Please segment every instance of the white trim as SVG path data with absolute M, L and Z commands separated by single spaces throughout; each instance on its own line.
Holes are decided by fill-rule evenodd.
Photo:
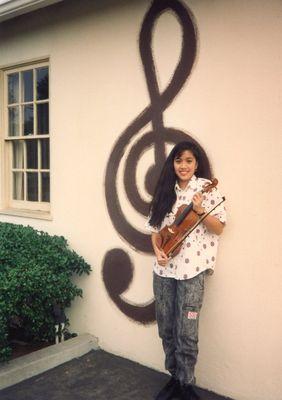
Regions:
M 53 220 L 53 218 L 50 212 L 46 211 L 26 210 L 19 209 L 3 208 L 5 209 L 0 209 L 0 215 L 16 216 L 17 217 L 29 218 L 45 220 Z
M 4 21 L 29 12 L 57 3 L 64 0 L 0 0 L 0 22 Z
M 49 346 L 45 348 L 9 361 L 9 363 L 1 364 L 0 379 L 0 388 L 1 390 L 5 388 L 37 375 L 73 359 L 81 356 L 93 350 L 99 350 L 98 342 L 98 338 L 88 333 L 84 333 L 76 337 L 60 343 Z
M 3 106 L 0 110 L 0 154 L 2 162 L 0 164 L 0 176 L 2 184 L 0 187 L 0 214 L 4 214 L 43 219 L 49 219 L 48 214 L 50 217 L 50 201 L 46 202 L 39 201 L 30 201 L 26 200 L 26 185 L 24 190 L 25 198 L 22 200 L 17 200 L 13 199 L 12 190 L 12 176 L 14 169 L 12 165 L 12 152 L 11 145 L 14 140 L 18 141 L 24 139 L 24 143 L 26 142 L 26 138 L 31 139 L 36 139 L 38 147 L 40 144 L 39 140 L 50 138 L 50 131 L 48 134 L 40 135 L 35 134 L 28 136 L 16 136 L 11 139 L 8 135 L 8 124 L 6 108 L 8 107 L 7 100 L 7 76 L 12 73 L 16 72 L 20 74 L 24 71 L 31 69 L 35 72 L 35 70 L 41 67 L 49 67 L 49 62 L 36 60 L 38 61 L 36 63 L 16 68 L 11 68 L 0 71 L 0 101 L 3 95 L 2 102 Z M 39 161 L 38 168 L 34 172 L 38 173 L 38 179 L 41 180 L 41 173 L 46 172 L 50 173 L 50 169 L 42 169 Z M 22 169 L 24 173 L 34 171 L 29 168 L 28 172 L 25 164 Z M 18 103 L 21 108 L 22 105 L 22 99 L 20 96 Z M 48 100 L 45 99 L 38 102 L 42 103 L 49 102 L 49 97 Z M 41 187 L 39 185 L 38 189 L 40 194 Z M 36 98 L 34 98 L 33 103 L 37 102 Z M 36 90 L 34 90 L 34 96 L 36 96 Z M 41 154 L 39 151 L 38 157 L 40 158 Z M 32 79 L 35 81 L 35 74 Z M 21 87 L 18 93 L 21 94 Z M 18 84 L 21 85 L 21 79 Z M 19 134 L 23 133 L 20 130 Z M 39 196 L 38 200 L 42 198 Z M 25 180 L 25 186 L 27 181 Z

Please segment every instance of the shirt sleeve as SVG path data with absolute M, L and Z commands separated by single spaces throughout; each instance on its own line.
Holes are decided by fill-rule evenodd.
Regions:
M 205 198 L 203 202 L 203 207 L 207 210 L 205 211 L 209 211 L 217 204 L 222 200 L 222 196 L 219 191 L 215 188 L 211 192 L 204 194 Z M 221 204 L 211 212 L 211 216 L 212 215 L 219 219 L 222 223 L 226 223 L 226 209 L 223 202 L 222 204 Z

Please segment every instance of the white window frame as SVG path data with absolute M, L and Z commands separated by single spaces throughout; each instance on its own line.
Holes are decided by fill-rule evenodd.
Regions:
M 50 120 L 50 67 L 49 60 L 42 60 L 27 64 L 5 68 L 2 69 L 0 78 L 1 82 L 0 86 L 2 94 L 2 104 L 0 117 L 2 122 L 1 137 L 1 145 L 2 162 L 1 167 L 2 171 L 1 176 L 2 187 L 1 194 L 1 213 L 28 216 L 39 218 L 50 218 L 50 212 L 51 193 L 50 193 L 50 202 L 20 200 L 13 199 L 13 176 L 12 153 L 13 150 L 12 141 L 21 141 L 36 140 L 38 144 L 38 168 L 34 170 L 28 168 L 28 172 L 36 172 L 39 174 L 38 179 L 38 195 L 41 200 L 41 172 L 48 172 L 51 184 L 51 175 L 50 158 L 49 161 L 49 169 L 41 169 L 41 153 L 40 148 L 41 144 L 40 139 L 49 139 L 49 157 L 50 155 L 50 121 L 49 124 L 49 134 L 37 134 L 37 114 L 36 110 L 37 104 L 49 103 L 49 122 Z M 27 70 L 34 70 L 42 67 L 48 67 L 49 71 L 49 95 L 48 100 L 37 100 L 35 95 L 36 93 L 35 87 L 36 83 L 34 78 L 33 98 L 33 102 L 27 102 L 33 104 L 34 131 L 33 135 L 11 136 L 8 135 L 9 126 L 8 115 L 8 75 L 14 73 L 20 73 Z M 24 185 L 24 192 L 25 198 L 27 193 L 26 164 L 26 145 L 24 145 L 25 158 L 25 164 L 22 170 L 25 174 Z M 19 120 L 20 132 L 22 132 L 22 125 L 23 119 L 20 111 Z M 20 97 L 18 106 L 21 109 L 25 103 Z M 21 93 L 21 83 L 19 83 L 19 93 Z

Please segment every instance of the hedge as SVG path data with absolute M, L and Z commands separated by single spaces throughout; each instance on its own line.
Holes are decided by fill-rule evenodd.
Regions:
M 6 223 L 0 223 L 0 361 L 7 360 L 11 354 L 11 349 L 9 345 L 9 336 L 11 329 L 17 327 L 22 333 L 24 341 L 54 341 L 55 334 L 54 327 L 54 307 L 59 307 L 63 310 L 71 305 L 71 303 L 77 296 L 82 297 L 82 289 L 77 287 L 72 280 L 73 274 L 89 274 L 91 270 L 90 265 L 80 256 L 68 247 L 66 239 L 61 236 L 52 236 L 45 232 L 35 230 L 31 227 Z M 66 320 L 66 327 L 70 322 Z

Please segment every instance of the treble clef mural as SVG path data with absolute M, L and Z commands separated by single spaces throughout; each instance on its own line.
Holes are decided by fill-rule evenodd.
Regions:
M 191 137 L 186 133 L 171 127 L 165 127 L 163 121 L 163 113 L 175 98 L 189 76 L 196 56 L 196 29 L 189 10 L 180 0 L 154 0 L 143 20 L 139 40 L 139 47 L 150 99 L 150 103 L 120 135 L 112 150 L 106 167 L 105 186 L 105 195 L 109 215 L 114 226 L 119 235 L 132 247 L 138 252 L 147 253 L 152 253 L 150 235 L 143 232 L 131 224 L 122 208 L 118 192 L 117 177 L 120 164 L 124 157 L 124 165 L 123 183 L 127 199 L 138 213 L 144 216 L 148 216 L 149 203 L 140 194 L 137 182 L 136 171 L 141 156 L 150 149 L 154 148 L 154 164 L 149 167 L 144 177 L 145 188 L 148 194 L 152 194 L 161 169 L 166 158 L 166 144 L 173 144 Z M 132 281 L 134 269 L 133 264 L 127 252 L 119 248 L 108 250 L 105 256 L 103 264 L 103 278 L 106 289 L 110 297 L 119 309 L 127 316 L 137 322 L 146 324 L 155 321 L 154 300 L 141 304 L 133 304 L 126 300 L 122 295 L 129 287 Z M 152 46 L 153 31 L 156 21 L 160 15 L 170 10 L 177 18 L 182 30 L 182 38 L 181 55 L 170 82 L 161 94 L 159 89 L 153 57 Z M 130 142 L 150 122 L 153 129 L 145 133 L 137 140 L 126 155 L 125 154 Z

